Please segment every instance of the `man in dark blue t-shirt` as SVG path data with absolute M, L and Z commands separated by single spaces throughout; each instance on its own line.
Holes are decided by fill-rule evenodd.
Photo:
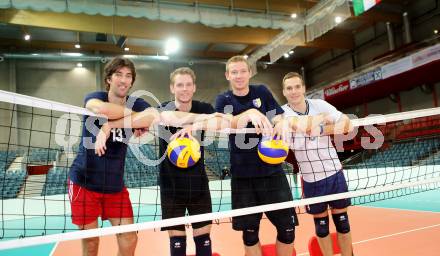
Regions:
M 210 213 L 212 212 L 211 198 L 208 179 L 205 169 L 204 160 L 204 151 L 205 131 L 191 132 L 196 123 L 182 129 L 172 126 L 159 126 L 159 135 L 160 139 L 159 146 L 160 156 L 167 154 L 167 148 L 170 140 L 178 136 L 188 136 L 193 139 L 195 139 L 201 143 L 201 157 L 196 164 L 188 168 L 180 168 L 171 163 L 169 159 L 165 158 L 160 165 L 160 180 L 162 218 L 165 219 L 185 216 L 186 211 L 191 215 Z M 215 111 L 211 104 L 193 100 L 193 96 L 196 90 L 196 76 L 191 68 L 183 67 L 177 69 L 170 74 L 170 90 L 174 97 L 174 101 L 162 103 L 161 111 L 179 111 L 198 114 L 213 114 Z M 197 256 L 212 256 L 212 251 L 210 235 L 211 225 L 212 221 L 203 221 L 205 222 L 192 223 L 193 235 Z M 162 228 L 162 230 L 167 230 L 170 238 L 170 256 L 186 256 L 186 238 L 185 225 L 180 225 Z M 216 127 L 217 123 L 215 119 L 219 119 L 223 115 L 219 115 L 210 119 L 209 123 Z M 201 122 L 205 124 L 198 128 L 208 130 L 207 122 Z
M 106 150 L 105 156 L 97 151 L 97 137 L 102 136 L 100 130 L 107 120 L 118 119 L 123 117 L 132 110 L 138 112 L 151 110 L 149 122 L 152 123 L 154 119 L 158 115 L 156 110 L 143 100 L 139 98 L 128 97 L 128 93 L 136 78 L 136 73 L 134 65 L 130 60 L 122 58 L 116 58 L 107 64 L 104 70 L 105 81 L 107 92 L 101 91 L 88 94 L 85 98 L 85 107 L 99 116 L 84 116 L 84 122 L 81 140 L 78 153 L 72 164 L 69 174 L 69 198 L 71 203 L 72 217 L 72 222 L 82 229 L 98 228 L 98 216 L 104 220 L 108 219 L 113 225 L 133 224 L 133 213 L 128 191 L 124 185 L 123 179 L 125 159 L 127 148 L 127 143 L 132 133 L 132 129 L 113 129 L 108 131 L 113 135 L 107 140 L 103 140 Z M 135 232 L 121 233 L 117 237 L 119 249 L 119 255 L 134 255 L 137 241 L 137 236 Z M 99 237 L 82 239 L 83 255 L 98 255 Z
M 235 56 L 228 60 L 226 67 L 226 77 L 230 84 L 232 90 L 219 95 L 216 100 L 216 111 L 222 113 L 232 113 L 231 128 L 255 128 L 257 133 L 233 134 L 229 135 L 231 171 L 232 208 L 236 209 L 261 205 L 288 201 L 292 200 L 292 194 L 286 177 L 280 165 L 271 165 L 260 160 L 257 151 L 258 143 L 263 135 L 283 137 L 289 125 L 282 117 L 283 111 L 267 88 L 262 85 L 257 86 L 249 85 L 251 74 L 249 63 L 243 56 Z M 295 225 L 298 225 L 296 213 L 294 208 L 288 208 L 264 213 L 277 229 L 277 255 L 292 255 L 295 232 Z M 233 229 L 242 231 L 246 255 L 262 255 L 259 241 L 259 227 L 262 213 L 233 217 Z M 273 129 L 270 120 L 276 125 Z

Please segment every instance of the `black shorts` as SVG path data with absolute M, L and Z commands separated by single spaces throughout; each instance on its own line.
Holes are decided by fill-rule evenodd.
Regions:
M 190 180 L 178 180 L 179 184 L 175 184 L 176 180 L 170 183 L 161 181 L 161 199 L 162 219 L 166 219 L 185 216 L 186 212 L 190 215 L 194 215 L 208 213 L 212 212 L 211 196 L 210 194 L 208 180 L 206 175 L 201 177 L 195 182 L 191 183 Z M 205 222 L 192 223 L 192 228 L 197 229 L 212 224 L 212 221 L 203 221 Z M 185 231 L 185 225 L 177 225 L 179 226 L 162 227 L 161 230 L 176 230 Z M 168 186 L 165 184 L 172 184 L 172 183 L 176 185 Z
M 274 175 L 274 176 L 243 178 L 231 178 L 232 202 L 232 208 L 237 209 L 274 203 L 284 202 L 293 200 L 292 193 L 285 175 Z M 294 208 L 287 208 L 284 209 L 266 212 L 264 213 L 274 226 L 281 229 L 290 229 L 299 224 L 296 213 Z M 258 229 L 262 217 L 262 213 L 256 213 L 243 216 L 232 217 L 233 226 L 233 230 Z

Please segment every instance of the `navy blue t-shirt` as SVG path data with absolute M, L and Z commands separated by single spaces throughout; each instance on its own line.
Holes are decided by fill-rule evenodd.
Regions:
M 205 136 L 204 131 L 198 131 L 193 135 L 201 145 L 201 157 L 197 163 L 191 167 L 182 169 L 171 163 L 167 156 L 160 164 L 160 180 L 159 180 L 162 190 L 177 191 L 186 191 L 192 187 L 197 188 L 201 186 L 202 182 L 207 181 L 204 162 L 204 144 Z M 166 154 L 169 140 L 172 135 L 181 129 L 173 126 L 159 126 L 159 150 L 160 156 Z M 215 112 L 211 104 L 193 100 L 190 113 L 203 114 L 211 114 Z M 175 106 L 174 102 L 166 102 L 161 105 L 160 111 L 178 111 Z
M 92 191 L 103 193 L 116 193 L 121 191 L 124 185 L 123 179 L 125 160 L 127 149 L 127 144 L 132 134 L 132 129 L 124 129 L 118 128 L 112 130 L 106 144 L 107 149 L 104 156 L 99 157 L 95 154 L 94 145 L 98 133 L 103 123 L 108 122 L 105 118 L 90 116 L 84 116 L 84 120 L 81 141 L 79 147 L 78 153 L 72 164 L 69 174 L 70 180 L 75 183 Z M 136 112 L 140 112 L 151 106 L 141 98 L 127 97 L 126 107 L 130 108 Z M 108 103 L 108 92 L 98 91 L 86 95 L 84 102 L 85 105 L 90 99 L 98 99 Z
M 254 134 L 233 134 L 229 135 L 231 174 L 235 177 L 254 177 L 269 176 L 278 174 L 282 174 L 282 169 L 281 164 L 277 165 L 268 164 L 262 161 L 258 155 L 258 143 L 263 136 Z M 235 116 L 253 108 L 258 110 L 265 115 L 271 120 L 276 115 L 285 113 L 273 97 L 270 91 L 263 85 L 250 85 L 248 94 L 244 96 L 237 96 L 233 94 L 231 90 L 217 96 L 216 103 L 216 111 L 222 113 L 230 113 Z M 255 128 L 250 121 L 246 128 Z

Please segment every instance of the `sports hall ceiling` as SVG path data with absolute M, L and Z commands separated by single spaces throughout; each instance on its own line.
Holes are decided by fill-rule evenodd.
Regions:
M 0 9 L 0 52 L 7 53 L 64 52 L 75 52 L 80 51 L 84 53 L 108 55 L 126 54 L 163 55 L 163 46 L 166 39 L 174 36 L 181 40 L 181 49 L 178 54 L 181 57 L 191 59 L 216 59 L 223 60 L 237 54 L 249 54 L 269 42 L 282 31 L 281 29 L 241 26 L 222 28 L 209 27 L 198 23 L 189 23 L 185 22 L 173 23 L 143 18 L 116 16 L 108 16 L 42 11 L 10 9 Z M 391 22 L 399 25 L 402 21 L 402 13 L 406 6 L 412 0 L 383 0 L 380 4 L 373 9 L 357 17 L 352 16 L 333 29 L 311 42 L 301 44 L 296 47 L 292 61 L 299 64 L 316 57 L 332 49 L 354 49 L 354 34 L 370 27 L 379 22 Z M 213 9 L 217 8 L 230 9 L 245 13 L 270 13 L 289 18 L 292 13 L 303 15 L 320 1 L 314 0 L 180 0 L 169 1 L 160 0 L 169 4 L 188 6 L 201 6 Z M 121 36 L 127 37 L 126 45 L 130 50 L 126 52 L 117 43 Z M 149 0 L 137 1 L 124 0 L 120 2 L 142 2 L 151 3 L 157 0 Z M 30 41 L 23 40 L 24 33 L 29 33 L 32 37 Z M 98 40 L 97 34 L 105 34 L 106 38 Z M 79 50 L 73 46 L 78 42 L 82 45 Z

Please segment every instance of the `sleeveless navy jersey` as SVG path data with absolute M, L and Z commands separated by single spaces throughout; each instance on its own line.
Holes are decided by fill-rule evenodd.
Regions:
M 159 157 L 165 155 L 164 159 L 160 164 L 160 177 L 159 181 L 162 189 L 165 189 L 173 191 L 187 191 L 188 189 L 200 187 L 201 182 L 203 182 L 206 175 L 204 161 L 204 144 L 205 136 L 204 131 L 198 131 L 193 135 L 201 145 L 201 157 L 196 164 L 188 168 L 180 168 L 171 163 L 167 156 L 166 157 L 168 144 L 171 136 L 181 129 L 173 126 L 159 126 Z M 211 104 L 193 100 L 191 110 L 188 112 L 199 114 L 211 114 L 215 112 Z M 161 105 L 160 111 L 178 111 L 175 106 L 174 102 L 166 102 Z M 207 141 L 212 141 L 212 137 L 211 139 Z
M 282 173 L 282 169 L 281 164 L 277 165 L 267 164 L 260 159 L 258 155 L 258 144 L 263 136 L 255 134 L 233 134 L 229 135 L 231 174 L 235 177 L 252 177 L 276 175 Z M 256 109 L 265 115 L 271 120 L 276 115 L 285 113 L 273 97 L 270 91 L 263 85 L 250 85 L 248 94 L 244 96 L 235 96 L 231 90 L 217 96 L 216 103 L 216 111 L 222 113 L 230 113 L 235 116 L 253 108 Z M 245 128 L 255 128 L 250 121 Z
M 75 183 L 92 191 L 103 193 L 113 193 L 120 192 L 125 184 L 123 180 L 125 160 L 127 149 L 127 144 L 133 132 L 133 129 L 112 129 L 106 144 L 107 149 L 104 156 L 99 157 L 94 150 L 94 144 L 98 133 L 103 123 L 108 122 L 105 118 L 90 116 L 83 116 L 84 121 L 81 140 L 76 158 L 74 160 L 70 169 L 69 176 L 70 180 Z M 141 98 L 127 97 L 126 107 L 130 108 L 136 112 L 140 112 L 151 106 Z M 91 99 L 98 99 L 108 103 L 108 92 L 99 91 L 88 94 L 85 98 L 84 105 Z

